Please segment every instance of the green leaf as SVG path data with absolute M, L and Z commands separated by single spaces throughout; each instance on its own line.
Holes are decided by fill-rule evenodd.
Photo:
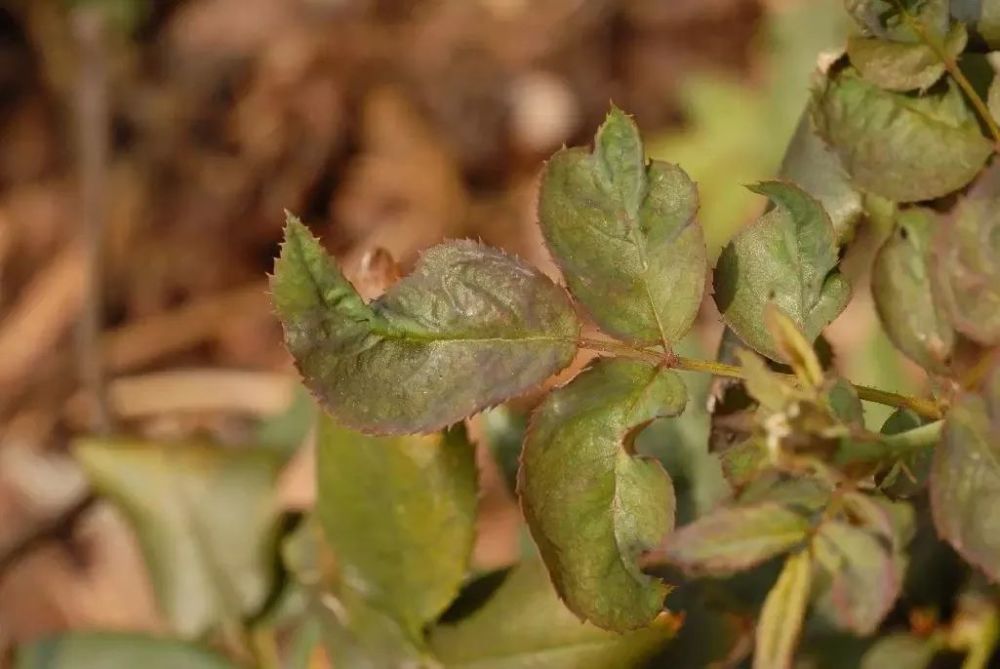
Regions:
M 913 28 L 918 25 L 928 34 L 939 38 L 945 36 L 949 26 L 949 0 L 845 0 L 845 8 L 858 24 L 869 33 L 881 38 L 906 43 L 915 43 L 920 41 L 919 32 Z
M 522 456 L 519 485 L 523 510 L 531 531 L 561 597 L 575 614 L 606 629 L 627 630 L 644 626 L 660 612 L 668 588 L 659 581 L 641 573 L 637 560 L 643 553 L 658 546 L 673 526 L 675 501 L 671 481 L 658 461 L 634 456 L 633 434 L 655 418 L 680 415 L 687 401 L 686 387 L 676 373 L 633 360 L 602 358 L 568 384 L 550 394 L 532 416 Z
M 958 20 L 971 25 L 990 48 L 1000 48 L 1000 0 L 952 0 L 951 5 L 952 14 Z
M 149 569 L 159 604 L 174 629 L 185 638 L 197 637 L 222 623 L 231 625 L 258 612 L 270 592 L 275 559 L 278 512 L 272 493 L 282 461 L 279 453 L 262 450 L 235 451 L 199 444 L 160 444 L 137 441 L 86 439 L 75 444 L 75 454 L 97 491 L 112 500 L 128 518 L 138 538 Z
M 812 565 L 808 552 L 799 552 L 788 557 L 777 581 L 768 594 L 755 633 L 756 640 L 753 664 L 754 669 L 791 669 L 796 645 L 802 626 L 809 597 L 812 575 Z
M 992 164 L 977 180 L 966 196 L 961 198 L 952 215 L 941 227 L 932 252 L 934 264 L 933 284 L 956 329 L 985 346 L 1000 344 L 1000 165 Z
M 799 513 L 773 501 L 752 505 L 719 509 L 674 532 L 666 548 L 666 554 L 669 560 L 689 572 L 724 576 L 751 568 L 771 558 L 794 548 L 806 540 L 811 529 L 810 521 Z
M 647 163 L 637 126 L 628 116 L 614 106 L 596 135 L 593 153 L 581 148 L 565 149 L 554 155 L 545 169 L 539 200 L 539 221 L 548 246 L 562 270 L 571 292 L 585 306 L 599 326 L 615 336 L 637 343 L 674 342 L 689 330 L 699 309 L 705 284 L 706 252 L 701 226 L 694 220 L 698 205 L 696 186 L 679 166 L 659 161 Z
M 950 367 L 951 357 L 955 344 L 955 334 L 939 301 L 932 292 L 929 266 L 931 242 L 936 222 L 933 212 L 925 209 L 915 208 L 900 211 L 897 216 L 896 227 L 879 250 L 872 268 L 872 292 L 877 312 L 887 334 L 896 347 L 913 360 L 931 372 L 946 373 Z
M 312 620 L 319 622 L 321 637 L 328 656 L 335 668 L 364 669 L 392 669 L 407 668 L 420 669 L 433 666 L 428 658 L 421 639 L 414 639 L 398 622 L 384 611 L 373 605 L 361 594 L 346 586 L 338 589 L 336 595 L 328 594 L 312 605 Z
M 412 273 L 367 306 L 307 229 L 291 216 L 285 231 L 285 242 L 271 284 L 277 311 L 284 324 L 286 343 L 310 389 L 340 422 L 355 429 L 388 434 L 430 432 L 528 390 L 567 365 L 575 353 L 579 324 L 565 292 L 531 267 L 496 250 L 468 241 L 452 241 L 427 250 Z
M 851 62 L 865 80 L 883 89 L 897 91 L 925 90 L 938 81 L 945 72 L 945 64 L 930 45 L 923 43 L 906 43 L 866 37 L 854 36 L 848 39 L 847 52 Z M 964 25 L 956 23 L 949 32 L 942 46 L 949 58 L 955 58 L 964 51 L 969 36 Z
M 366 436 L 338 427 L 329 416 L 320 419 L 317 446 L 318 517 L 342 572 L 344 582 L 363 595 L 375 607 L 394 618 L 416 639 L 424 624 L 436 618 L 455 597 L 465 577 L 473 545 L 477 488 L 473 447 L 468 442 L 461 424 L 441 435 L 386 438 Z
M 38 641 L 22 648 L 17 654 L 15 669 L 135 669 L 139 667 L 144 669 L 235 669 L 235 665 L 220 656 L 194 645 L 174 640 L 131 633 L 89 632 L 76 632 Z
M 982 569 L 993 580 L 1000 580 L 1000 525 L 997 521 L 997 510 L 1000 506 L 1000 369 L 994 371 L 981 396 L 970 394 L 962 395 L 952 407 L 945 421 L 942 443 L 935 449 L 930 482 L 931 498 L 934 520 L 939 533 L 968 561 Z
M 865 215 L 861 194 L 852 183 L 836 153 L 818 135 L 808 109 L 802 116 L 798 126 L 786 150 L 778 175 L 782 180 L 794 183 L 818 200 L 831 219 L 836 243 L 843 244 L 853 237 L 855 228 Z
M 813 539 L 812 549 L 816 562 L 826 571 L 828 580 L 819 591 L 817 605 L 820 611 L 841 628 L 863 635 L 872 634 L 892 607 L 901 592 L 905 557 L 890 546 L 875 532 L 837 520 L 822 523 Z
M 850 286 L 837 270 L 838 253 L 831 220 L 817 201 L 796 186 L 779 182 L 764 182 L 750 189 L 767 196 L 774 202 L 774 208 L 738 234 L 723 250 L 714 273 L 715 300 L 725 321 L 743 341 L 759 352 L 781 362 L 782 357 L 764 322 L 764 307 L 771 301 L 792 320 L 810 342 L 815 340 L 823 328 L 842 311 L 850 297 Z
M 862 660 L 861 669 L 884 669 L 888 667 L 895 669 L 924 669 L 929 666 L 940 645 L 936 640 L 929 638 L 924 638 L 908 633 L 894 633 L 878 640 L 865 654 Z
M 884 90 L 862 78 L 855 69 L 847 67 L 833 73 L 815 91 L 813 105 L 814 120 L 821 135 L 833 147 L 857 185 L 864 190 L 898 202 L 910 202 L 938 198 L 961 188 L 974 178 L 992 152 L 992 145 L 982 134 L 977 118 L 965 101 L 960 90 L 949 80 L 925 95 L 904 94 Z
M 624 669 L 640 666 L 673 635 L 670 621 L 664 617 L 654 620 L 649 626 L 624 634 L 609 632 L 579 621 L 558 598 L 540 561 L 531 560 L 513 569 L 490 599 L 479 609 L 456 624 L 440 624 L 430 634 L 430 648 L 446 669 Z

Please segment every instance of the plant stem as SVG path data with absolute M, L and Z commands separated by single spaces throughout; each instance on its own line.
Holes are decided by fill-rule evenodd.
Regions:
M 931 49 L 950 75 L 965 94 L 988 129 L 993 138 L 995 145 L 995 151 L 1000 144 L 1000 128 L 990 112 L 988 106 L 959 67 L 957 60 L 946 52 L 940 41 L 928 33 L 922 22 L 908 12 L 899 0 L 895 0 L 895 5 L 909 26 L 923 42 L 927 46 Z
M 653 349 L 639 348 L 617 342 L 582 338 L 577 340 L 577 344 L 581 347 L 609 354 L 635 358 L 656 364 L 665 364 L 670 367 L 686 371 L 706 373 L 716 376 L 737 379 L 744 379 L 745 375 L 741 367 L 718 362 L 677 356 Z M 929 399 L 898 394 L 858 384 L 852 384 L 860 399 L 895 407 L 909 409 L 921 416 L 935 420 L 942 418 L 942 414 L 935 402 Z M 794 379 L 793 375 L 781 375 Z
M 940 442 L 943 426 L 943 421 L 939 420 L 908 431 L 892 435 L 883 436 L 882 441 L 892 452 L 900 456 L 910 451 L 933 446 Z
M 661 351 L 650 349 L 639 348 L 613 341 L 578 338 L 575 342 L 582 348 L 618 356 L 634 358 L 657 364 L 667 361 L 668 357 Z

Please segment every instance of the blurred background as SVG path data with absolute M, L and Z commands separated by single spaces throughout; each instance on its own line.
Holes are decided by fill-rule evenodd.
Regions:
M 152 439 L 208 438 L 236 448 L 256 443 L 297 452 L 282 479 L 279 497 L 285 509 L 307 508 L 312 497 L 307 440 L 309 405 L 300 392 L 265 292 L 287 208 L 307 222 L 369 297 L 442 238 L 473 237 L 510 250 L 557 276 L 535 227 L 536 180 L 543 160 L 562 145 L 586 144 L 612 101 L 636 116 L 651 156 L 681 164 L 699 184 L 710 256 L 764 205 L 741 185 L 774 175 L 807 98 L 810 75 L 820 52 L 840 46 L 848 26 L 839 0 L 3 0 L 0 4 L 0 650 L 58 629 L 163 629 L 133 535 L 114 509 L 93 499 L 68 447 L 79 435 L 120 433 Z M 854 244 L 856 300 L 829 332 L 841 371 L 857 381 L 910 392 L 922 382 L 891 349 L 875 322 L 863 271 L 874 244 Z M 503 457 L 483 457 L 486 485 L 477 561 L 480 569 L 507 563 L 516 549 L 519 518 L 502 477 Z M 722 330 L 709 298 L 686 350 L 712 356 Z M 704 450 L 707 426 L 703 395 L 686 428 L 672 438 Z M 711 504 L 710 489 L 695 502 Z

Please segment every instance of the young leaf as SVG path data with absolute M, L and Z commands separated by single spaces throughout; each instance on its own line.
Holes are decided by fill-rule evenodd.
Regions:
M 671 481 L 657 460 L 635 457 L 632 445 L 633 434 L 655 418 L 675 416 L 683 411 L 688 395 L 678 374 L 630 359 L 601 359 L 567 385 L 551 393 L 532 415 L 522 457 L 519 486 L 524 514 L 559 593 L 573 613 L 606 629 L 627 630 L 645 626 L 660 612 L 668 587 L 641 572 L 637 560 L 642 553 L 658 546 L 673 526 L 675 500 Z
M 529 389 L 568 364 L 575 353 L 579 324 L 565 292 L 532 268 L 498 251 L 470 241 L 451 241 L 426 251 L 413 272 L 367 306 L 307 229 L 291 216 L 285 231 L 285 242 L 271 283 L 276 308 L 284 324 L 286 342 L 308 386 L 330 412 L 348 427 L 383 434 L 430 432 Z
M 802 626 L 809 597 L 812 574 L 812 564 L 808 553 L 803 551 L 793 554 L 787 558 L 778 580 L 767 595 L 755 635 L 754 669 L 791 669 L 796 645 Z
M 838 252 L 830 219 L 817 201 L 796 186 L 779 182 L 765 182 L 750 189 L 767 196 L 774 202 L 774 208 L 737 235 L 723 250 L 714 273 L 715 301 L 726 322 L 743 341 L 762 354 L 780 362 L 784 359 L 764 324 L 764 308 L 771 301 L 787 315 L 811 343 L 825 326 L 843 310 L 850 296 L 850 286 L 837 270 Z
M 820 133 L 835 150 L 858 186 L 865 190 L 897 202 L 909 202 L 932 199 L 946 195 L 968 184 L 976 175 L 992 152 L 992 145 L 982 134 L 978 120 L 966 103 L 960 90 L 948 79 L 939 90 L 918 96 L 887 91 L 861 78 L 856 70 L 848 67 L 831 74 L 815 92 L 813 107 L 814 120 Z
M 852 64 L 865 80 L 885 90 L 898 91 L 925 90 L 938 81 L 945 72 L 945 64 L 930 45 L 919 42 L 903 42 L 857 36 L 852 36 L 847 43 L 847 54 Z M 954 59 L 964 51 L 969 36 L 963 24 L 956 23 L 947 34 L 943 41 L 942 48 L 948 57 Z
M 818 388 L 824 381 L 823 367 L 810 341 L 807 341 L 794 322 L 772 303 L 768 303 L 764 310 L 764 321 L 776 348 L 787 362 L 801 383 L 806 387 Z
M 935 270 L 933 283 L 937 294 L 946 307 L 954 326 L 965 335 L 986 346 L 1000 344 L 1000 212 L 1000 165 L 992 164 L 977 180 L 967 195 L 961 198 L 951 217 L 941 227 L 933 248 Z
M 97 491 L 114 501 L 133 525 L 148 565 L 159 604 L 174 629 L 183 637 L 196 638 L 223 622 L 232 624 L 257 612 L 271 589 L 278 515 L 272 492 L 283 460 L 278 453 L 263 450 L 236 451 L 196 444 L 166 444 L 88 439 L 75 444 L 75 454 Z
M 476 501 L 476 472 L 473 449 L 461 424 L 441 435 L 386 438 L 364 436 L 339 427 L 328 415 L 320 419 L 317 446 L 318 517 L 343 573 L 343 580 L 362 593 L 372 605 L 393 617 L 416 639 L 423 625 L 437 617 L 455 597 L 465 577 L 473 545 Z
M 195 645 L 173 640 L 133 633 L 89 632 L 75 632 L 38 641 L 23 648 L 17 653 L 15 669 L 175 669 L 234 669 L 237 667 L 221 656 Z
M 674 532 L 666 548 L 666 555 L 671 562 L 692 573 L 724 576 L 751 568 L 775 556 L 795 548 L 806 540 L 811 529 L 810 521 L 801 514 L 777 503 L 766 502 L 752 505 L 719 509 Z
M 997 521 L 997 510 L 1000 506 L 1000 369 L 994 371 L 981 396 L 966 394 L 960 397 L 947 416 L 944 426 L 943 441 L 934 451 L 930 482 L 931 498 L 934 520 L 939 533 L 967 560 L 982 569 L 994 581 L 1000 580 L 1000 525 Z
M 558 598 L 540 561 L 530 560 L 513 569 L 486 604 L 455 625 L 442 624 L 433 629 L 430 636 L 430 647 L 445 669 L 625 669 L 640 666 L 674 634 L 671 622 L 663 615 L 645 627 L 625 634 L 610 632 L 579 621 Z
M 928 370 L 937 373 L 948 372 L 956 335 L 949 322 L 945 311 L 932 291 L 929 266 L 931 240 L 936 222 L 932 211 L 916 208 L 901 211 L 898 215 L 895 229 L 879 250 L 872 269 L 872 292 L 879 317 L 890 339 L 903 353 Z
M 571 292 L 587 308 L 599 326 L 615 336 L 637 343 L 674 342 L 690 329 L 699 308 L 705 284 L 706 252 L 701 226 L 696 222 L 697 190 L 689 178 L 677 165 L 656 161 L 647 164 L 637 126 L 623 111 L 613 107 L 597 134 L 592 154 L 581 148 L 563 149 L 550 159 L 542 181 L 539 204 L 539 221 L 548 246 L 562 269 Z
M 817 604 L 820 610 L 840 627 L 862 635 L 872 634 L 898 598 L 902 585 L 905 556 L 887 545 L 875 532 L 840 521 L 827 521 L 820 525 L 812 544 L 816 562 L 828 573 L 829 583 L 821 592 Z

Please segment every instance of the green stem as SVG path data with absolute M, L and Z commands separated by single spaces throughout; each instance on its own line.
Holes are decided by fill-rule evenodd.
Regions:
M 965 94 L 988 129 L 993 138 L 995 145 L 1000 145 L 1000 128 L 990 112 L 988 106 L 959 67 L 957 60 L 948 53 L 938 39 L 929 34 L 923 24 L 905 9 L 899 0 L 895 0 L 896 6 L 909 26 L 925 45 L 931 49 L 950 75 Z
M 706 373 L 716 376 L 737 379 L 745 379 L 743 368 L 718 362 L 677 356 L 653 349 L 639 348 L 617 342 L 581 338 L 576 341 L 580 347 L 604 353 L 640 359 L 655 364 L 663 364 L 672 368 L 688 371 Z M 942 418 L 941 410 L 933 400 L 898 394 L 858 384 L 852 384 L 860 399 L 895 407 L 909 409 L 926 418 L 937 420 Z M 795 380 L 794 375 L 782 375 Z
M 940 441 L 943 427 L 943 421 L 939 420 L 899 434 L 883 436 L 881 441 L 895 454 L 901 456 L 911 451 L 934 446 Z

